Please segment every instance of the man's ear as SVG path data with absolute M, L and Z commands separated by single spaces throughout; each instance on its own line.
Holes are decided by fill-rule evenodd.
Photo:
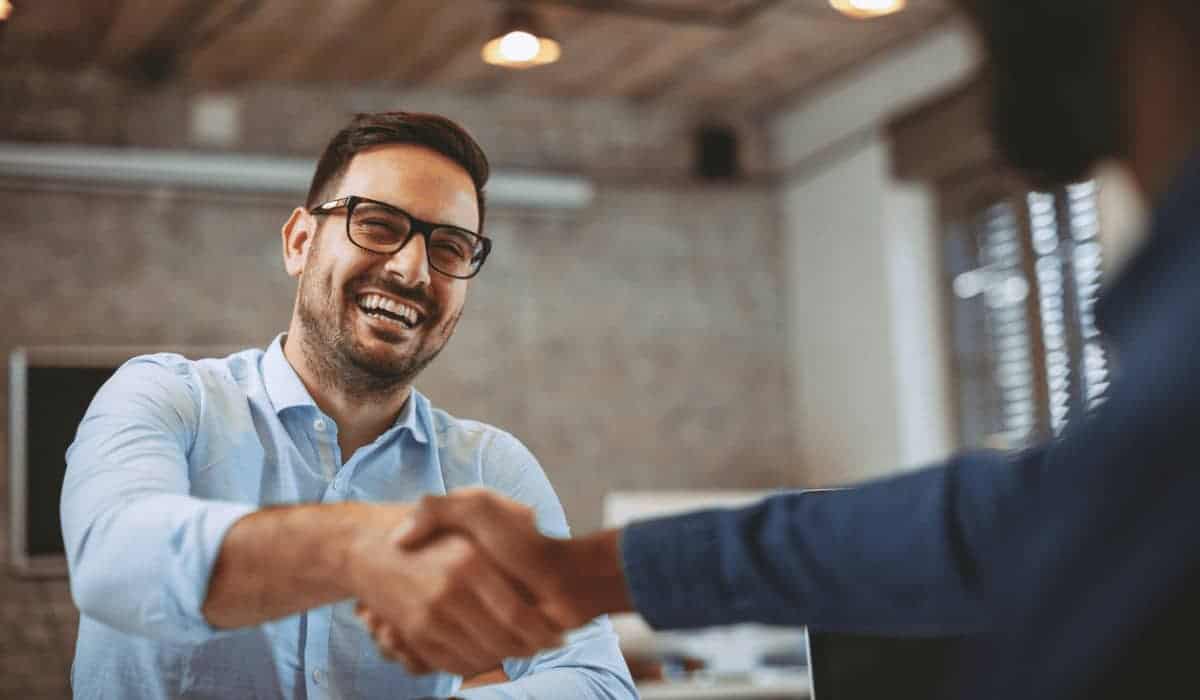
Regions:
M 289 276 L 298 277 L 303 271 L 306 265 L 311 246 L 315 239 L 316 219 L 302 207 L 297 207 L 283 226 L 281 230 L 283 253 L 285 268 Z

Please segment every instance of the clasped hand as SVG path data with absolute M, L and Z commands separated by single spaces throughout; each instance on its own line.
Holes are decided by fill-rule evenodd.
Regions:
M 441 670 L 469 677 L 498 666 L 504 658 L 530 656 L 543 649 L 561 646 L 564 633 L 593 617 L 571 598 L 570 542 L 543 536 L 537 529 L 533 510 L 487 490 L 474 488 L 456 491 L 445 497 L 426 496 L 398 528 L 371 530 L 356 541 L 349 571 L 358 596 L 357 613 L 385 657 L 401 662 L 414 675 Z

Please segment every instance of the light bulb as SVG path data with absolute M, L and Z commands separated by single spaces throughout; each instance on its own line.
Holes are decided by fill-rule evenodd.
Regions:
M 513 10 L 506 15 L 502 24 L 502 30 L 485 44 L 481 51 L 481 56 L 486 63 L 516 69 L 524 69 L 556 62 L 561 54 L 561 48 L 556 41 L 544 35 L 534 17 L 526 12 Z
M 0 21 L 6 21 L 11 15 L 13 10 L 13 6 L 10 0 L 0 0 Z
M 510 32 L 500 40 L 499 48 L 500 54 L 505 60 L 516 62 L 528 62 L 536 57 L 540 48 L 538 38 L 528 32 L 518 30 Z
M 856 9 L 867 12 L 877 12 L 893 10 L 896 4 L 894 0 L 849 0 L 849 4 Z
M 881 16 L 894 13 L 904 9 L 907 0 L 830 0 L 832 6 L 842 13 L 855 18 L 868 18 Z

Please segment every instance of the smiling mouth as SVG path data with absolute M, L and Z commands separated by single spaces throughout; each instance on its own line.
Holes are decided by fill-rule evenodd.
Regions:
M 400 325 L 407 329 L 415 328 L 423 319 L 422 315 L 414 308 L 408 305 L 378 294 L 369 293 L 358 297 L 356 301 L 359 308 L 365 313 L 370 316 Z

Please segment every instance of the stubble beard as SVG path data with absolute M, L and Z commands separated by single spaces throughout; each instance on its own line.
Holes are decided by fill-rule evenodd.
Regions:
M 427 328 L 419 344 L 411 352 L 382 358 L 375 356 L 364 347 L 355 333 L 353 320 L 346 310 L 338 308 L 328 278 L 317 279 L 306 276 L 301 281 L 297 310 L 299 320 L 304 331 L 301 350 L 318 385 L 356 400 L 385 399 L 412 385 L 416 378 L 438 355 L 452 334 L 462 313 L 461 309 L 435 326 Z M 342 298 L 351 300 L 350 290 Z

